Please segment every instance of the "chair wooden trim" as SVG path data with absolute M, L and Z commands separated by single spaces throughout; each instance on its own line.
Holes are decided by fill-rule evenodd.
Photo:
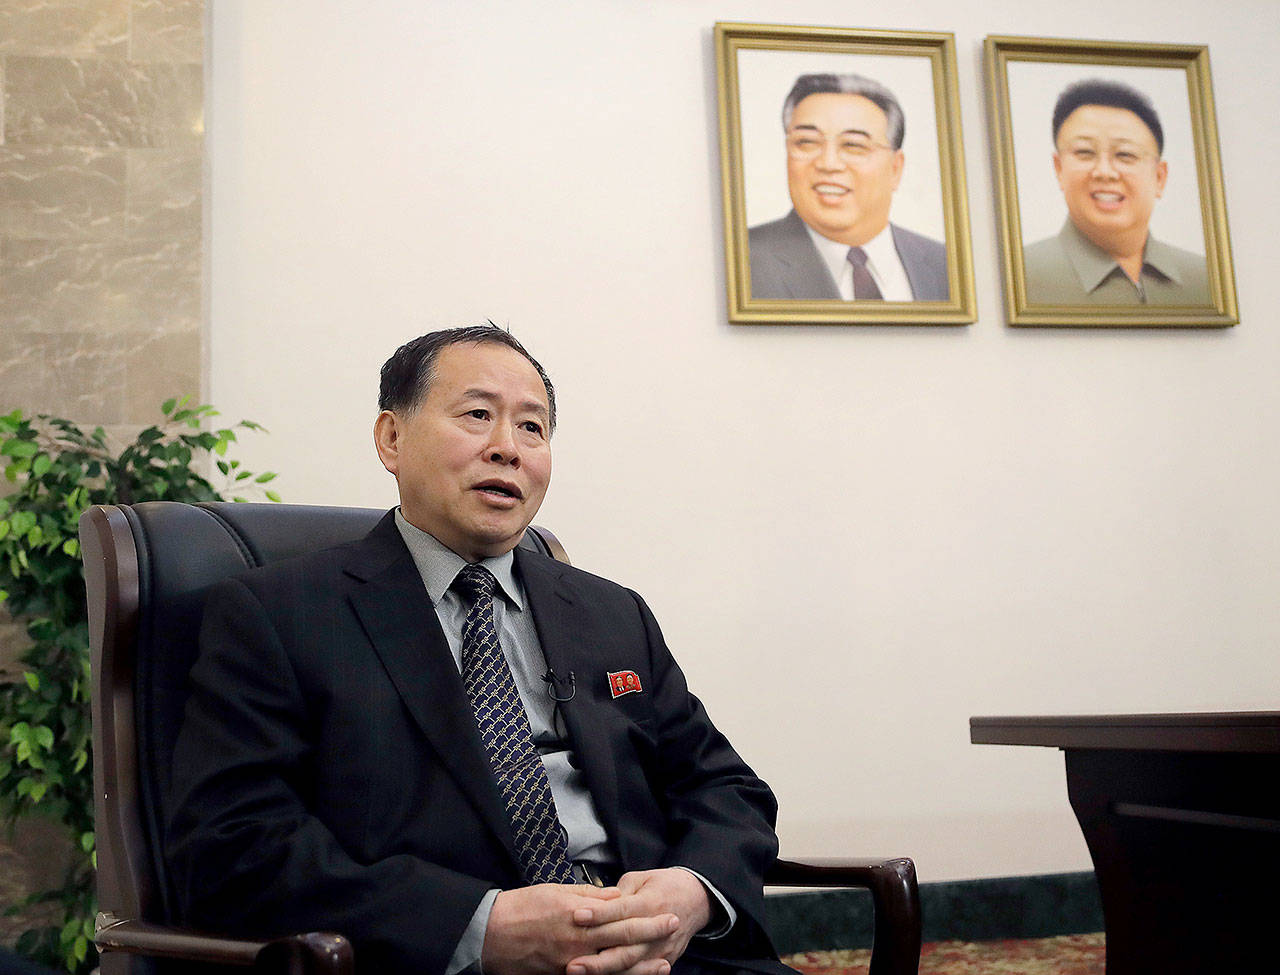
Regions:
M 149 625 L 144 613 L 151 568 L 136 539 L 146 528 L 129 506 L 95 506 L 86 511 L 79 522 L 88 600 L 93 679 L 92 709 L 99 904 L 95 941 L 102 955 L 102 975 L 125 975 L 137 971 L 130 958 L 137 956 L 203 962 L 297 975 L 347 975 L 356 971 L 352 945 L 338 933 L 314 932 L 268 941 L 211 936 L 165 925 L 167 895 L 158 883 L 148 836 L 157 834 L 145 821 L 146 789 L 139 779 L 139 741 L 136 705 L 137 646 L 140 628 Z M 921 932 L 917 881 L 911 859 L 777 861 L 766 876 L 768 885 L 867 888 L 872 892 L 876 920 L 871 975 L 917 975 Z M 521 544 L 568 563 L 564 547 L 549 530 L 533 526 Z M 237 514 L 233 505 L 212 503 L 198 506 L 236 535 L 226 516 Z M 354 509 L 329 509 L 349 519 L 375 518 L 381 513 Z M 259 559 L 251 540 L 238 539 L 247 567 Z M 146 502 L 155 509 L 176 502 Z

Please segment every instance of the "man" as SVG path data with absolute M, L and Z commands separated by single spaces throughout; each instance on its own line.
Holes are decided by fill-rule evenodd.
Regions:
M 762 928 L 762 872 L 776 853 L 773 796 L 715 729 L 680 674 L 644 601 L 626 588 L 516 547 L 549 487 L 556 397 L 543 369 L 508 332 L 483 326 L 432 333 L 404 345 L 384 366 L 374 441 L 381 461 L 397 480 L 400 502 L 363 541 L 254 571 L 215 590 L 207 606 L 186 720 L 176 748 L 168 849 L 187 923 L 260 937 L 292 930 L 333 929 L 351 937 L 363 972 L 601 975 L 709 975 L 737 970 L 784 973 Z
M 1054 168 L 1069 216 L 1058 235 L 1024 247 L 1026 294 L 1028 303 L 1129 305 L 1146 304 L 1211 304 L 1205 258 L 1157 240 L 1148 233 L 1155 202 L 1163 195 L 1168 176 L 1168 164 L 1162 157 L 1165 139 L 1159 118 L 1149 98 L 1126 84 L 1090 79 L 1069 85 L 1059 96 L 1053 114 Z
M 893 195 L 900 183 L 905 161 L 902 145 L 906 122 L 896 97 L 879 82 L 854 74 L 810 74 L 799 77 L 783 104 L 783 125 L 786 143 L 788 186 L 793 208 L 787 216 L 749 229 L 751 296 L 756 299 L 944 301 L 949 297 L 946 251 L 944 244 L 889 223 Z

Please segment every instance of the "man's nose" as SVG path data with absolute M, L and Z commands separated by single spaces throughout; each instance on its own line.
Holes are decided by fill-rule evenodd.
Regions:
M 494 422 L 486 448 L 488 459 L 494 462 L 508 464 L 514 467 L 519 467 L 519 454 L 513 431 L 507 424 Z
M 1095 175 L 1106 178 L 1117 178 L 1118 172 L 1112 154 L 1108 152 L 1099 152 L 1096 157 L 1093 171 Z
M 842 162 L 840 158 L 838 145 L 831 141 L 826 141 L 822 145 L 817 161 L 819 168 L 825 171 L 835 171 L 843 168 Z

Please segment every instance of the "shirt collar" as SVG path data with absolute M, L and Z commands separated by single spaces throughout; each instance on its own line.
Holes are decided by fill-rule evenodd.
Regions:
M 1090 240 L 1068 218 L 1059 234 L 1062 245 L 1086 292 L 1092 292 L 1120 268 L 1114 258 Z M 1181 283 L 1181 277 L 1177 269 L 1172 249 L 1148 235 L 1144 251 L 1143 268 L 1144 273 L 1149 269 L 1157 275 L 1176 283 Z
M 848 265 L 847 260 L 851 246 L 829 239 L 805 223 L 805 228 L 835 281 L 839 282 Z M 878 272 L 883 268 L 889 266 L 888 262 L 899 260 L 890 227 L 887 225 L 874 237 L 862 245 L 872 267 Z
M 878 234 L 862 246 L 873 266 L 879 269 L 887 267 L 898 258 L 890 227 L 887 223 Z
M 409 523 L 398 506 L 395 511 L 396 525 L 418 569 L 433 604 L 438 605 L 452 584 L 458 573 L 468 562 L 428 533 Z M 518 610 L 523 610 L 523 593 L 514 576 L 514 556 L 511 550 L 502 555 L 484 559 L 479 562 L 493 574 L 504 598 Z

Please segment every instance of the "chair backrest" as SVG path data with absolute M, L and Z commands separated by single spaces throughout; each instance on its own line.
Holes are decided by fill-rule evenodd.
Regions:
M 274 561 L 358 539 L 368 532 L 385 512 L 372 509 L 273 504 L 145 502 L 130 506 L 94 506 L 81 517 L 80 527 L 88 600 L 93 679 L 93 738 L 99 910 L 115 917 L 165 922 L 174 917 L 172 894 L 162 856 L 165 800 L 169 793 L 172 752 L 184 711 L 189 671 L 194 664 L 205 597 L 210 586 L 225 578 Z M 519 545 L 568 562 L 563 549 L 549 531 L 532 526 Z

